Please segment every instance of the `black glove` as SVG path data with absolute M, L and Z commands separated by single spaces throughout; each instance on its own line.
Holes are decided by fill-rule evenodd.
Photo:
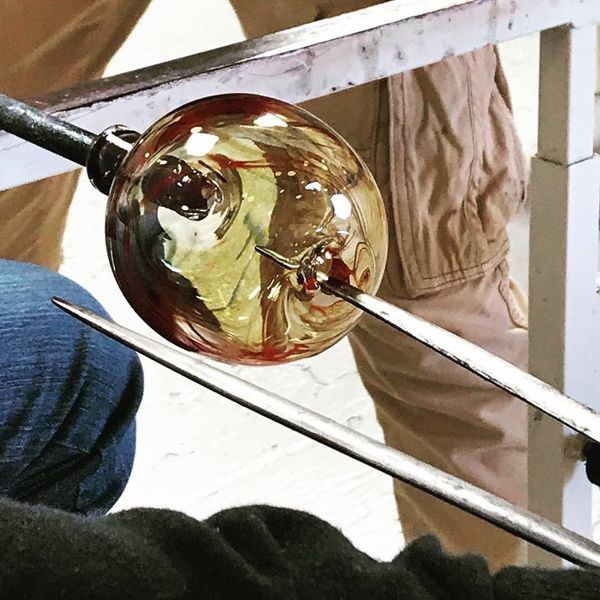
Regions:
M 600 444 L 589 442 L 584 445 L 583 453 L 586 463 L 586 474 L 590 482 L 595 485 L 600 486 Z

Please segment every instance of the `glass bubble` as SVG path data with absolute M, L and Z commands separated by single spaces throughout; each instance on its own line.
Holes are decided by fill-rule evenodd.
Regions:
M 362 313 L 346 302 L 321 291 L 314 275 L 316 269 L 335 276 L 367 292 L 375 293 L 382 277 L 387 249 L 386 217 L 381 197 L 371 174 L 350 146 L 326 125 L 303 109 L 272 99 L 252 95 L 236 94 L 203 99 L 181 108 L 162 118 L 139 138 L 121 166 L 110 193 L 107 210 L 106 233 L 109 258 L 120 288 L 137 313 L 162 336 L 182 347 L 227 362 L 253 364 L 277 363 L 315 355 L 335 343 L 349 331 Z M 261 245 L 298 264 L 300 268 L 284 269 L 255 251 Z

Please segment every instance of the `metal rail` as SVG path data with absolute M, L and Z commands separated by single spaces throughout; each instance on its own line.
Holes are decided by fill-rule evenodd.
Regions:
M 595 0 L 393 0 L 369 8 L 211 51 L 108 78 L 39 99 L 49 110 L 85 129 L 98 132 L 115 123 L 125 123 L 136 130 L 143 130 L 170 110 L 199 97 L 228 92 L 254 92 L 276 97 L 292 102 L 299 102 L 426 65 L 444 58 L 562 25 L 585 26 L 600 21 L 600 2 Z M 74 165 L 59 157 L 46 154 L 8 135 L 0 135 L 0 190 L 73 169 Z

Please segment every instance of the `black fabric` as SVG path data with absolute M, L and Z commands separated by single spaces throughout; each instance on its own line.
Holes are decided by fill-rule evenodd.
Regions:
M 583 600 L 600 598 L 600 572 L 576 570 L 550 572 L 521 568 L 508 568 L 491 577 L 484 560 L 477 556 L 452 557 L 445 554 L 434 537 L 425 537 L 411 544 L 391 562 L 377 562 L 355 548 L 338 530 L 322 520 L 303 512 L 264 506 L 237 508 L 224 511 L 201 523 L 176 512 L 140 508 L 96 519 L 0 500 L 0 599 L 126 600 L 207 600 L 230 599 L 259 600 L 459 600 Z

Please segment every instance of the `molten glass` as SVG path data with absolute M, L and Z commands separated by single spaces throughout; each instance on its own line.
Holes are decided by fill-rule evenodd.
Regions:
M 139 138 L 121 166 L 109 195 L 106 232 L 109 257 L 118 283 L 133 308 L 155 331 L 178 345 L 226 362 L 254 364 L 278 363 L 314 355 L 334 344 L 350 330 L 361 314 L 357 308 L 321 291 L 315 274 L 318 270 L 357 286 L 366 292 L 375 293 L 382 277 L 387 248 L 386 220 L 381 196 L 367 167 L 343 139 L 315 117 L 301 109 L 273 99 L 242 94 L 208 98 L 189 104 L 162 118 Z M 285 270 L 255 251 L 256 246 L 266 247 L 300 267 Z

